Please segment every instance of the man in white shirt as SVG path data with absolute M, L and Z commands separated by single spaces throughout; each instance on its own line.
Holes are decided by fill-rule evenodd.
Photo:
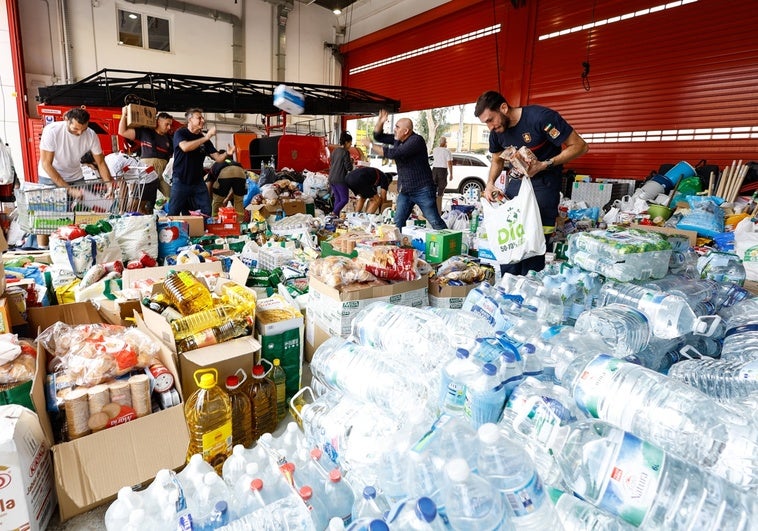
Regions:
M 437 203 L 438 211 L 442 212 L 442 200 L 447 184 L 448 179 L 452 181 L 453 175 L 453 157 L 451 152 L 446 146 L 446 137 L 440 137 L 439 146 L 434 148 L 432 153 L 433 157 L 432 170 L 434 180 L 437 186 Z
M 86 110 L 79 108 L 73 108 L 66 112 L 63 121 L 57 121 L 46 125 L 43 129 L 40 142 L 40 158 L 38 166 L 39 183 L 46 184 L 69 189 L 70 195 L 78 197 L 82 191 L 71 187 L 72 184 L 78 184 L 84 181 L 80 160 L 87 152 L 91 152 L 101 177 L 105 181 L 111 181 L 111 176 L 103 154 L 103 151 L 96 133 L 88 127 L 90 116 Z

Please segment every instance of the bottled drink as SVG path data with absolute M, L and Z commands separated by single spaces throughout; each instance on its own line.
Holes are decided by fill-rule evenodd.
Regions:
M 421 497 L 419 498 L 409 498 L 396 505 L 390 512 L 387 517 L 389 525 L 389 529 L 394 530 L 422 531 L 443 530 L 447 529 L 437 511 L 437 507 L 434 501 L 427 497 Z
M 142 304 L 159 314 L 170 323 L 177 319 L 179 319 L 183 317 L 181 313 L 175 308 L 171 306 L 171 302 L 166 295 L 162 293 L 158 293 L 150 297 L 146 297 L 142 300 Z
M 203 476 L 203 481 L 199 486 L 196 492 L 192 496 L 188 497 L 187 504 L 192 524 L 192 528 L 205 529 L 215 529 L 211 523 L 214 518 L 225 518 L 228 520 L 228 500 L 231 499 L 231 494 L 228 488 L 219 475 L 214 472 L 208 472 Z M 223 516 L 215 513 L 217 507 L 220 509 L 226 508 Z
M 249 334 L 249 330 L 253 323 L 247 318 L 235 318 L 222 324 L 197 333 L 192 334 L 177 342 L 177 351 L 181 353 L 220 343 Z
M 607 344 L 615 356 L 622 357 L 640 352 L 647 346 L 650 334 L 647 317 L 639 311 L 623 304 L 612 303 L 605 306 L 583 312 L 577 319 L 574 326 L 578 333 L 590 331 L 597 333 Z
M 688 462 L 683 461 L 654 445 L 603 421 L 588 419 L 554 431 L 550 423 L 537 423 L 537 438 L 546 441 L 561 469 L 564 477 L 571 489 L 583 499 L 637 527 L 648 529 L 685 530 L 694 529 L 752 529 L 755 524 L 757 500 L 754 496 Z
M 206 525 L 206 529 L 211 530 L 222 528 L 228 524 L 230 519 L 229 507 L 226 501 L 221 500 L 221 501 L 216 502 L 208 520 L 208 524 Z
M 105 526 L 108 531 L 121 531 L 129 521 L 130 514 L 137 510 L 142 510 L 143 503 L 139 494 L 135 492 L 129 487 L 123 487 L 118 491 L 116 500 L 109 506 L 105 514 Z
M 233 314 L 233 307 L 226 305 L 222 305 L 211 308 L 173 320 L 170 324 L 173 332 L 175 341 L 179 341 L 185 338 L 214 327 L 218 327 L 229 320 Z
M 284 433 L 279 437 L 280 441 L 280 450 L 287 460 L 296 464 L 299 469 L 305 466 L 310 457 L 306 447 L 303 434 L 296 422 L 292 421 L 287 423 Z
M 452 528 L 461 531 L 491 531 L 509 529 L 510 525 L 500 497 L 485 479 L 471 471 L 469 466 L 465 459 L 457 458 L 448 462 L 445 466 L 446 481 L 443 487 L 443 496 L 449 521 Z
M 469 419 L 474 427 L 478 427 L 487 422 L 497 422 L 500 418 L 506 399 L 506 388 L 497 374 L 497 367 L 489 363 L 485 363 L 478 374 L 472 378 L 466 386 L 466 395 L 464 407 L 464 416 Z
M 540 335 L 541 342 L 544 347 L 541 351 L 543 355 L 543 365 L 553 367 L 555 381 L 560 382 L 559 378 L 555 371 L 556 364 L 564 364 L 568 360 L 572 360 L 578 356 L 590 352 L 599 354 L 608 352 L 607 346 L 600 336 L 594 333 L 587 333 L 581 334 L 572 326 L 551 326 Z
M 680 351 L 685 345 L 682 337 L 677 338 L 667 339 L 652 338 L 647 346 L 643 350 L 632 355 L 624 356 L 625 360 L 645 367 L 652 370 L 663 374 L 667 374 L 670 367 L 679 361 L 681 356 Z
M 718 282 L 708 279 L 692 278 L 681 275 L 668 275 L 660 279 L 646 281 L 643 285 L 652 289 L 665 292 L 682 297 L 694 308 L 699 302 L 708 302 L 713 300 L 717 297 L 718 289 Z
M 255 456 L 254 450 L 249 450 L 240 444 L 233 445 L 231 456 L 226 459 L 222 467 L 222 477 L 229 487 L 233 488 L 237 481 L 244 475 L 249 464 L 254 464 L 258 466 L 254 456 Z
M 397 359 L 390 354 L 362 344 L 357 344 L 347 339 L 336 336 L 327 340 L 316 350 L 311 361 L 311 370 L 314 377 L 331 389 L 339 390 L 356 398 L 370 402 L 395 414 L 402 415 L 410 409 L 425 408 L 430 397 L 428 378 L 422 375 L 422 371 L 407 359 Z
M 177 474 L 176 477 L 184 493 L 185 498 L 190 496 L 196 491 L 198 486 L 202 483 L 204 475 L 208 472 L 214 471 L 214 467 L 204 460 L 202 454 L 196 453 L 191 456 L 187 464 L 182 471 Z
M 702 256 L 698 259 L 697 268 L 700 274 L 701 278 L 711 279 L 717 282 L 737 283 L 735 284 L 743 285 L 746 278 L 746 272 L 742 261 L 736 254 L 719 252 L 714 251 L 710 251 L 704 256 Z
M 577 358 L 565 366 L 560 365 L 555 369 L 564 386 L 571 391 L 579 407 L 591 416 L 607 421 L 675 455 L 731 481 L 737 485 L 748 487 L 758 485 L 758 437 L 755 426 L 742 423 L 711 398 L 690 386 L 645 368 L 604 354 L 597 355 L 591 353 Z
M 744 300 L 721 312 L 726 321 L 721 357 L 725 359 L 737 359 L 741 360 L 758 359 L 758 297 Z
M 271 378 L 275 385 L 276 389 L 277 417 L 277 422 L 283 420 L 287 413 L 286 388 L 286 375 L 284 370 L 281 366 L 280 359 L 276 358 L 273 361 L 273 367 L 271 370 Z
M 557 530 L 561 527 L 551 503 L 546 494 L 541 480 L 529 455 L 519 444 L 506 439 L 495 424 L 487 423 L 479 427 L 478 432 L 480 444 L 478 459 L 479 474 L 487 480 L 495 490 L 501 493 L 506 508 L 510 509 L 513 525 L 520 530 Z
M 524 363 L 524 366 L 522 374 L 522 378 L 518 379 L 519 383 L 524 378 L 528 377 L 541 378 L 543 371 L 543 367 L 535 345 L 531 343 L 526 343 L 519 348 L 519 352 Z
M 471 348 L 471 342 L 476 339 L 482 337 L 488 337 L 494 335 L 495 331 L 488 321 L 482 316 L 466 310 L 458 309 L 435 307 L 428 307 L 424 309 L 432 312 L 441 318 L 445 324 L 445 330 L 455 346 L 466 348 Z
M 465 403 L 466 391 L 466 382 L 477 373 L 478 367 L 469 358 L 469 351 L 459 347 L 456 351 L 456 357 L 444 365 L 441 370 L 439 406 L 442 412 L 452 415 L 462 415 Z
M 314 497 L 312 487 L 305 485 L 299 489 L 299 494 L 307 508 L 309 512 L 314 525 L 316 529 L 321 530 L 326 529 L 329 524 L 329 514 L 326 507 L 321 499 L 317 497 Z
M 378 497 L 375 487 L 366 485 L 363 489 L 360 497 L 356 497 L 351 512 L 353 522 L 354 521 L 364 518 L 374 519 L 379 518 L 383 519 L 386 512 L 389 512 L 389 507 L 383 497 Z
M 631 284 L 621 284 L 610 281 L 604 284 L 601 293 L 601 306 L 613 303 L 623 304 L 639 310 L 647 317 L 652 334 L 659 338 L 668 339 L 681 336 L 690 332 L 705 334 L 708 332 L 708 324 L 697 317 L 685 300 L 677 296 Z
M 254 440 L 258 440 L 261 435 L 265 433 L 273 433 L 276 429 L 277 425 L 276 410 L 276 391 L 275 384 L 268 378 L 263 365 L 259 364 L 253 367 L 251 381 L 247 391 L 252 403 L 252 407 L 254 430 L 253 436 Z
M 227 281 L 220 286 L 221 298 L 226 304 L 234 308 L 237 314 L 252 317 L 254 320 L 257 301 L 257 297 L 255 292 L 233 281 Z
M 565 531 L 632 531 L 636 528 L 630 524 L 570 494 L 554 488 L 547 487 L 549 495 Z
M 216 385 L 218 374 L 216 369 L 201 369 L 194 372 L 195 380 L 199 388 L 187 400 L 184 408 L 190 439 L 187 455 L 187 462 L 196 453 L 201 454 L 204 460 L 213 466 L 217 473 L 221 474 L 224 460 L 232 453 L 232 411 L 229 397 L 225 391 Z
M 171 271 L 165 279 L 163 286 L 167 296 L 173 305 L 179 310 L 182 315 L 186 316 L 203 311 L 213 306 L 213 301 L 211 293 L 208 289 L 192 272 L 186 271 Z
M 243 516 L 249 514 L 266 507 L 267 503 L 262 496 L 263 482 L 258 476 L 251 479 L 250 475 L 246 474 L 239 479 L 234 488 L 235 492 L 235 502 L 237 509 L 237 516 Z
M 705 358 L 694 360 L 683 360 L 671 367 L 668 373 L 669 377 L 686 383 L 698 389 L 704 393 L 716 399 L 722 400 L 747 397 L 758 390 L 758 359 L 745 361 L 722 359 Z
M 351 521 L 352 508 L 354 501 L 354 495 L 350 486 L 342 480 L 342 475 L 338 467 L 329 472 L 329 480 L 325 486 L 324 497 L 325 505 L 327 506 L 329 514 L 340 517 L 347 526 Z
M 388 525 L 383 519 L 372 519 L 364 518 L 358 521 L 354 521 L 346 528 L 340 519 L 335 517 L 331 520 L 327 531 L 341 531 L 347 529 L 347 531 L 390 531 L 391 528 Z
M 240 445 L 244 448 L 251 447 L 254 441 L 253 436 L 252 405 L 249 396 L 245 391 L 246 374 L 240 369 L 237 374 L 241 373 L 243 377 L 242 381 L 236 374 L 228 376 L 226 380 L 226 389 L 230 399 L 232 414 L 232 431 L 233 445 Z
M 406 488 L 406 481 L 407 459 L 409 444 L 407 441 L 402 440 L 397 435 L 390 438 L 387 448 L 381 455 L 378 462 L 376 483 L 390 504 L 396 503 L 403 499 L 407 496 Z

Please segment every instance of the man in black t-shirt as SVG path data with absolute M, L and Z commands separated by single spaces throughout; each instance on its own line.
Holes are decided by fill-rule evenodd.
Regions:
M 173 155 L 173 143 L 170 131 L 174 117 L 164 112 L 157 113 L 155 128 L 140 127 L 135 129 L 126 126 L 126 108 L 123 108 L 117 134 L 127 139 L 138 143 L 140 149 L 139 154 L 140 162 L 148 166 L 152 166 L 159 177 L 153 186 L 157 186 L 164 197 L 169 198 L 170 192 L 170 186 L 163 178 L 163 174 L 168 162 Z
M 370 214 L 376 213 L 384 202 L 389 185 L 390 179 L 384 172 L 372 167 L 360 167 L 347 174 L 345 178 L 347 186 L 355 195 L 359 197 L 356 207 L 356 212 L 361 212 L 367 199 L 368 203 L 366 212 Z

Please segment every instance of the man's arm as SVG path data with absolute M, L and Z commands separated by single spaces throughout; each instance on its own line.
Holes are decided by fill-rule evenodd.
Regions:
M 491 159 L 491 164 L 487 183 L 484 192 L 484 197 L 490 201 L 496 201 L 498 191 L 495 185 L 496 180 L 502 173 L 504 166 L 504 161 L 501 157 L 502 152 L 497 153 L 493 153 Z
M 453 158 L 452 153 L 448 150 L 450 157 L 447 163 L 448 167 L 448 174 L 449 180 L 453 180 Z
M 588 152 L 589 147 L 585 140 L 573 130 L 564 143 L 564 148 L 559 154 L 552 158 L 552 164 L 547 161 L 540 161 L 531 165 L 528 172 L 530 177 L 541 171 L 545 170 L 551 166 L 563 165 L 571 161 Z
M 216 162 L 224 162 L 228 158 L 233 159 L 236 148 L 230 144 L 227 144 L 227 148 L 226 151 L 217 151 L 210 153 L 210 157 Z
M 216 134 L 216 127 L 212 126 L 202 137 L 194 140 L 183 140 L 180 142 L 178 147 L 184 152 L 188 152 L 193 151 L 199 148 L 207 142 L 211 140 Z
M 95 154 L 93 152 L 93 158 L 97 164 L 98 170 L 102 179 L 107 182 L 110 182 L 112 179 L 108 166 L 105 162 L 105 158 L 103 153 Z
M 69 186 L 53 166 L 54 156 L 54 152 L 50 151 L 40 150 L 40 161 L 43 169 L 57 187 L 66 188 Z
M 118 134 L 123 137 L 133 141 L 136 139 L 136 129 L 127 127 L 126 120 L 127 116 L 126 107 L 123 107 L 121 116 L 118 127 Z

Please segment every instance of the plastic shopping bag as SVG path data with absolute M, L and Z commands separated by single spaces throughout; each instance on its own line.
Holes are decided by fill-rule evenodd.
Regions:
M 518 196 L 513 199 L 500 204 L 492 204 L 483 198 L 482 202 L 487 240 L 491 251 L 499 263 L 504 264 L 516 263 L 526 258 L 546 253 L 546 246 L 538 204 L 529 178 L 523 178 Z
M 736 225 L 734 232 L 734 248 L 735 252 L 743 262 L 747 280 L 758 281 L 758 223 L 749 218 L 745 218 Z

